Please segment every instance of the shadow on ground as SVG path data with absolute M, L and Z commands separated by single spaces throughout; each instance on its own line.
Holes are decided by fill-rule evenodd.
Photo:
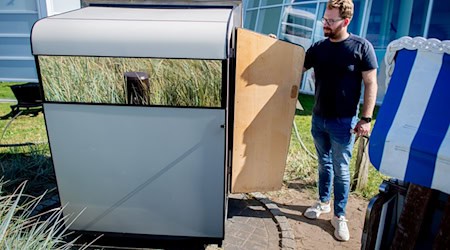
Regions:
M 58 198 L 56 180 L 52 164 L 51 158 L 34 150 L 26 153 L 14 153 L 14 149 L 10 149 L 11 153 L 0 153 L 0 175 L 3 178 L 1 188 L 3 193 L 7 195 L 14 193 L 21 183 L 26 182 L 26 185 L 23 193 L 35 197 L 45 194 L 39 206 L 34 210 L 33 214 L 37 214 L 60 206 L 59 200 Z

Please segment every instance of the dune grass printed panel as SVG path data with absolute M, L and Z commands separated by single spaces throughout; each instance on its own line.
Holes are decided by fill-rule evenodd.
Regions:
M 120 104 L 161 105 L 168 106 L 207 107 L 221 107 L 222 78 L 222 64 L 220 60 L 163 59 L 135 58 L 91 57 L 57 56 L 39 56 L 39 64 L 46 101 L 56 102 Z M 125 83 L 125 76 L 130 76 L 130 72 L 138 72 L 142 75 L 148 76 L 148 79 L 136 78 L 135 84 L 141 85 L 137 92 L 133 93 L 134 103 L 130 98 L 131 91 L 136 92 L 136 88 L 130 88 L 130 84 Z

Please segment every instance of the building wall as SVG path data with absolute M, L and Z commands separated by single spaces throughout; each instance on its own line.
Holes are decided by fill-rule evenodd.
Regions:
M 82 6 L 80 0 L 62 0 L 64 1 L 58 0 L 44 0 L 46 1 L 47 11 L 47 16 L 58 14 L 76 9 L 78 9 Z
M 80 0 L 5 0 L 0 2 L 0 82 L 38 82 L 35 62 L 31 52 L 30 35 L 33 24 L 38 20 L 46 16 L 56 14 L 70 10 L 80 8 Z
M 111 3 L 134 4 L 195 4 L 199 5 L 208 4 L 220 5 L 227 4 L 239 5 L 241 0 L 2 0 L 0 3 L 0 82 L 38 82 L 38 79 L 35 62 L 31 52 L 30 35 L 33 24 L 41 18 L 77 9 L 90 3 Z
M 374 46 L 380 67 L 378 74 L 379 91 L 377 101 L 382 102 L 386 89 L 384 67 L 383 61 L 387 45 L 392 41 L 403 36 L 422 36 L 428 38 L 436 38 L 440 40 L 450 40 L 450 5 L 448 0 L 354 0 L 355 10 L 354 16 L 349 28 L 350 32 L 367 38 Z M 306 49 L 314 42 L 324 38 L 321 20 L 326 7 L 327 0 L 244 0 L 244 27 L 265 34 L 275 34 L 281 39 L 301 45 Z M 310 70 L 305 74 L 301 87 L 301 92 L 314 94 L 314 83 Z
M 31 54 L 30 39 L 30 33 L 32 26 L 36 20 L 43 16 L 42 9 L 38 0 L 9 0 L 0 2 L 0 81 L 21 81 L 26 82 L 30 81 L 37 82 L 37 76 L 35 68 L 34 58 Z

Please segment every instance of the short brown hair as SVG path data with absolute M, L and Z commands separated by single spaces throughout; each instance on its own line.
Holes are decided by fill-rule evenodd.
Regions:
M 339 9 L 339 13 L 341 18 L 347 18 L 351 19 L 353 16 L 354 9 L 354 5 L 352 0 L 329 0 L 327 4 L 327 8 L 329 9 L 333 9 L 335 8 Z

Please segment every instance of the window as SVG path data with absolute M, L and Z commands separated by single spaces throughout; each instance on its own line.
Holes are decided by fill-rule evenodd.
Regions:
M 248 29 L 253 30 L 255 29 L 256 21 L 258 10 L 253 10 L 251 11 L 247 11 L 245 17 L 244 27 Z
M 281 12 L 281 7 L 275 7 L 273 8 L 269 8 L 261 9 L 259 14 L 257 28 L 256 26 L 256 31 L 265 34 L 277 34 Z
M 248 8 L 252 8 L 259 7 L 259 4 L 260 0 L 248 0 L 247 7 Z
M 424 36 L 424 33 L 426 21 L 427 12 L 429 3 L 429 0 L 415 0 L 413 6 L 411 21 L 408 35 L 412 37 L 419 36 Z
M 324 11 L 325 13 L 326 7 L 326 3 L 320 3 L 318 7 L 319 8 L 318 13 L 319 13 L 317 19 L 318 19 L 316 25 L 313 42 L 319 41 L 325 38 L 324 36 L 323 27 L 323 22 L 322 24 L 321 19 L 323 16 Z
M 282 4 L 283 2 L 283 0 L 261 0 L 261 6 L 273 5 Z
M 313 32 L 315 27 L 322 27 L 321 22 L 317 20 L 315 13 L 317 4 L 305 4 L 303 5 L 299 5 L 287 6 L 284 10 L 283 16 L 281 24 L 281 33 L 280 38 L 303 46 L 306 49 L 310 47 L 312 40 Z
M 366 38 L 372 43 L 375 48 L 386 48 L 389 42 L 396 38 L 398 29 L 398 25 L 399 1 L 383 0 L 378 3 L 373 3 L 369 19 Z
M 450 40 L 450 5 L 448 0 L 434 0 L 433 5 L 428 34 L 428 38 L 436 38 L 440 40 Z
M 94 57 L 62 56 L 39 56 L 38 59 L 46 101 L 53 102 L 88 103 L 117 104 L 152 105 L 196 107 L 221 107 L 222 83 L 222 62 L 218 60 L 161 59 L 137 58 Z
M 294 3 L 303 2 L 307 2 L 307 1 L 311 2 L 311 0 L 286 0 L 287 3 Z
M 366 37 L 373 44 L 376 49 L 385 49 L 390 42 L 403 36 L 425 36 L 427 19 L 427 13 L 430 0 L 399 1 L 389 0 L 384 0 L 377 4 L 373 3 L 372 6 Z M 434 0 L 433 9 L 430 22 L 428 37 L 433 37 L 447 40 L 450 36 L 450 27 L 449 22 L 450 6 L 446 0 Z
M 360 34 L 360 31 L 362 23 L 362 19 L 364 15 L 364 9 L 363 7 L 364 5 L 362 0 L 355 0 L 353 1 L 354 5 L 354 12 L 351 23 L 350 24 L 348 27 L 348 31 L 354 34 Z

